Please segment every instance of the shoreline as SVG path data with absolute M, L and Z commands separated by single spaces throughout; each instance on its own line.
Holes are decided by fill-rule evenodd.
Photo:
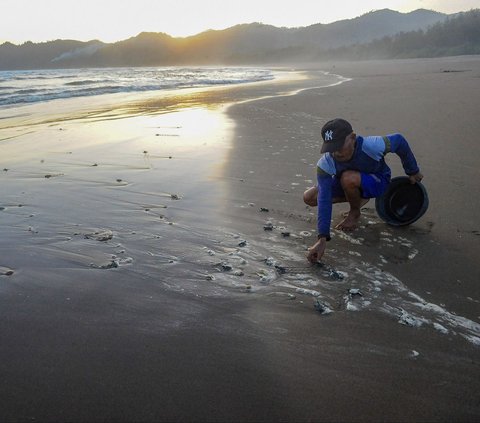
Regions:
M 15 117 L 23 117 L 31 115 L 41 115 L 45 108 L 46 115 L 51 114 L 51 119 L 65 120 L 63 119 L 75 112 L 74 117 L 68 119 L 81 119 L 93 115 L 99 115 L 117 110 L 118 117 L 125 117 L 129 115 L 139 115 L 151 112 L 153 108 L 158 114 L 176 110 L 177 108 L 190 107 L 197 105 L 222 104 L 226 102 L 236 100 L 235 93 L 244 92 L 243 96 L 257 96 L 255 88 L 265 88 L 270 91 L 278 90 L 282 85 L 306 79 L 301 72 L 284 69 L 280 70 L 276 69 L 274 80 L 258 81 L 236 84 L 216 85 L 201 87 L 157 90 L 129 93 L 125 92 L 87 96 L 71 97 L 62 99 L 54 99 L 46 101 L 3 106 L 0 110 L 0 124 L 3 120 Z M 62 109 L 63 114 L 58 114 L 57 109 Z M 0 126 L 0 130 L 5 128 Z

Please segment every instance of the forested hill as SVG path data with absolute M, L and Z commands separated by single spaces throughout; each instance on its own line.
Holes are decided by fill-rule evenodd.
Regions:
M 480 9 L 476 9 L 469 12 L 458 14 L 441 23 L 437 23 L 427 30 L 412 31 L 384 37 L 365 44 L 360 44 L 319 51 L 316 59 L 346 59 L 351 60 L 393 58 L 411 58 L 468 55 L 480 54 Z
M 356 18 L 328 24 L 318 24 L 300 28 L 281 28 L 257 23 L 239 25 L 220 31 L 208 31 L 188 38 L 174 38 L 164 33 L 142 33 L 130 39 L 109 44 L 98 41 L 83 42 L 71 40 L 60 40 L 42 43 L 27 42 L 21 45 L 6 43 L 0 45 L 0 70 L 55 68 L 135 66 L 278 64 L 305 62 L 333 59 L 354 59 L 416 57 L 429 57 L 443 55 L 472 54 L 480 53 L 480 9 L 451 16 L 421 9 L 405 14 L 386 9 L 369 13 Z

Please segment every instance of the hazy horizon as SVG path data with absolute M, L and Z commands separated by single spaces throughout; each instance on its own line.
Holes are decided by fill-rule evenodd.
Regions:
M 32 3 L 25 0 L 0 0 L 6 12 L 2 21 L 2 30 L 0 34 L 0 43 L 9 42 L 17 45 L 29 41 L 36 43 L 62 39 L 85 41 L 97 40 L 108 43 L 114 42 L 133 37 L 142 32 L 162 32 L 176 38 L 192 36 L 210 30 L 222 30 L 236 25 L 257 22 L 278 27 L 303 27 L 319 23 L 326 24 L 346 19 L 351 19 L 375 10 L 388 9 L 406 13 L 419 9 L 425 9 L 448 14 L 480 8 L 480 0 L 464 0 L 453 2 L 446 0 L 390 0 L 384 1 L 370 0 L 360 3 L 348 1 L 341 3 L 330 1 L 319 4 L 309 4 L 308 0 L 297 0 L 294 7 L 290 4 L 277 4 L 270 0 L 261 1 L 245 0 L 242 4 L 234 3 L 226 4 L 219 0 L 202 1 L 184 0 L 179 4 L 169 0 L 164 1 L 160 4 L 151 0 L 137 0 L 134 4 L 123 0 L 98 2 L 93 0 L 84 0 L 80 3 L 69 0 L 45 0 Z M 205 16 L 205 9 L 209 11 L 209 16 Z M 21 23 L 28 22 L 27 27 Z

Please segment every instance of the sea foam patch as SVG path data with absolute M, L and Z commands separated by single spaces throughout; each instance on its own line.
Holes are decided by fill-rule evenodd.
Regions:
M 312 242 L 311 237 L 281 235 L 286 229 L 286 222 L 278 222 L 270 216 L 271 230 L 265 232 L 259 222 L 259 236 L 249 236 L 223 228 L 200 230 L 177 226 L 175 230 L 188 233 L 189 247 L 185 250 L 185 243 L 169 244 L 169 254 L 179 258 L 171 267 L 162 266 L 162 271 L 169 288 L 180 292 L 206 296 L 257 295 L 288 299 L 289 307 L 301 302 L 313 301 L 312 312 L 317 311 L 321 314 L 340 313 L 358 313 L 368 309 L 391 315 L 392 325 L 397 323 L 417 331 L 432 330 L 440 336 L 459 336 L 475 345 L 480 345 L 480 324 L 448 311 L 445 307 L 428 301 L 413 291 L 403 282 L 377 264 L 366 261 L 362 254 L 363 240 L 349 235 L 341 235 L 323 257 L 324 263 L 313 266 L 306 261 L 307 247 Z M 390 256 L 382 251 L 386 263 L 390 258 L 410 260 L 414 258 L 418 252 L 411 241 L 406 238 L 395 237 L 389 232 L 382 232 L 381 237 L 386 239 L 381 245 L 391 244 L 401 249 L 397 256 Z M 158 267 L 158 262 L 151 265 Z

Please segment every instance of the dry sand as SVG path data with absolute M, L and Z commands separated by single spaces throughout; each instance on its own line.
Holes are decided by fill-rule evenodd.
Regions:
M 480 318 L 478 193 L 478 111 L 480 107 L 480 57 L 463 57 L 428 60 L 323 64 L 272 83 L 155 96 L 107 96 L 92 100 L 61 101 L 0 111 L 0 231 L 0 375 L 0 420 L 133 421 L 185 420 L 216 421 L 476 421 L 480 420 L 479 369 Z M 375 215 L 373 201 L 366 205 L 360 228 L 349 237 L 335 231 L 322 267 L 310 267 L 304 253 L 315 237 L 315 211 L 301 203 L 302 191 L 313 183 L 319 151 L 319 129 L 326 120 L 336 116 L 348 118 L 361 135 L 403 132 L 416 154 L 430 198 L 430 208 L 422 219 L 408 228 L 390 228 Z M 402 174 L 399 159 L 391 155 L 389 161 L 396 176 Z M 321 315 L 313 306 L 317 301 L 333 312 Z M 360 289 L 363 297 L 347 295 L 350 288 Z M 334 221 L 345 208 L 335 206 Z M 317 69 L 348 78 L 325 75 Z

